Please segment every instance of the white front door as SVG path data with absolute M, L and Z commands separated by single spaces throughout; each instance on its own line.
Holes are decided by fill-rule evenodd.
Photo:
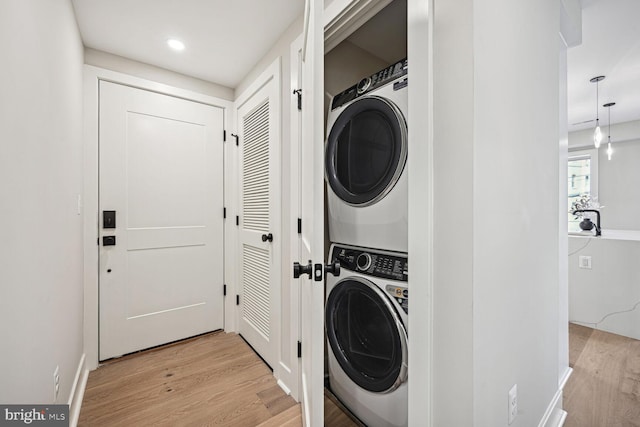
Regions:
M 300 309 L 302 353 L 302 404 L 304 425 L 308 427 L 324 426 L 324 402 L 323 398 L 324 376 L 324 280 L 323 275 L 324 253 L 324 160 L 323 85 L 324 75 L 323 0 L 309 0 L 307 4 L 304 43 L 302 55 L 302 140 L 299 172 L 301 189 L 300 194 L 300 204 L 302 224 L 300 239 L 300 264 L 312 269 L 311 277 L 306 274 L 300 275 L 299 283 L 301 295 L 301 305 Z
M 106 359 L 214 330 L 223 328 L 223 241 L 223 109 L 110 82 L 100 81 L 99 143 L 99 236 L 100 360 Z
M 266 83 L 239 106 L 237 113 L 238 125 L 238 141 L 240 152 L 240 214 L 238 219 L 239 231 L 239 259 L 240 286 L 238 298 L 240 321 L 238 331 L 272 368 L 276 368 L 279 339 L 280 262 L 279 250 L 281 237 L 279 224 L 280 212 L 279 170 L 278 93 L 279 87 L 273 74 Z

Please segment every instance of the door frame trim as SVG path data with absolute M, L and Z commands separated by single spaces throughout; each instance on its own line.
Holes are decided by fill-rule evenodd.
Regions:
M 223 127 L 230 130 L 230 125 L 233 121 L 233 102 L 156 82 L 89 65 L 83 65 L 83 149 L 84 153 L 83 166 L 84 185 L 83 190 L 83 234 L 84 270 L 83 276 L 84 290 L 84 328 L 83 335 L 87 369 L 92 370 L 99 366 L 99 301 L 98 282 L 99 272 L 97 239 L 99 235 L 98 188 L 98 145 L 99 81 L 103 80 L 209 105 L 223 109 Z M 225 298 L 225 328 L 233 311 L 231 298 Z M 230 243 L 229 221 L 225 221 L 224 227 L 225 239 L 224 253 L 228 253 Z M 229 168 L 225 167 L 224 184 L 225 206 L 229 192 Z M 229 257 L 225 257 L 225 282 L 229 282 L 229 275 L 234 268 L 229 268 Z M 228 158 L 228 150 L 225 143 L 223 151 L 225 165 L 229 165 Z

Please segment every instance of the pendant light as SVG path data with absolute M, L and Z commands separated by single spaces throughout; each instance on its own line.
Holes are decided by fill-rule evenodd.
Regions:
M 591 79 L 590 78 L 590 82 L 596 83 L 596 125 L 593 137 L 595 148 L 599 148 L 602 140 L 602 135 L 601 130 L 599 125 L 598 106 L 599 102 L 598 97 L 599 99 L 599 90 L 598 83 L 603 80 L 606 76 L 598 76 Z
M 610 107 L 611 107 L 617 104 L 613 102 L 614 103 L 608 103 L 603 105 L 604 108 L 605 106 L 608 110 L 608 145 L 606 153 L 607 153 L 608 159 L 609 160 L 611 160 L 612 155 L 612 151 L 610 133 L 610 127 L 611 123 L 610 116 Z

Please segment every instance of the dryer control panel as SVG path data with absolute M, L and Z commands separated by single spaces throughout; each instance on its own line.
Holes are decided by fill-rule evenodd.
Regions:
M 406 58 L 392 65 L 369 76 L 362 79 L 358 84 L 354 85 L 333 97 L 331 105 L 331 110 L 339 107 L 352 100 L 384 85 L 407 74 L 408 72 L 407 60 Z M 399 89 L 407 85 L 406 77 L 402 82 L 396 82 L 393 89 Z
M 408 281 L 408 261 L 407 257 L 400 254 L 393 254 L 386 252 L 378 252 L 374 250 L 365 250 L 335 245 L 333 249 L 331 262 L 339 261 L 342 268 L 376 277 L 406 282 Z

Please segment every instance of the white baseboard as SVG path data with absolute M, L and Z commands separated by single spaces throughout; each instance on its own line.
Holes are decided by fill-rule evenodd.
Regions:
M 562 378 L 560 379 L 558 389 L 550 403 L 538 426 L 539 427 L 562 427 L 567 417 L 567 412 L 562 409 L 562 402 L 563 390 L 565 385 L 573 371 L 571 368 L 567 368 Z
M 68 402 L 69 408 L 69 427 L 76 427 L 78 422 L 81 407 L 89 372 L 85 365 L 86 358 L 84 353 L 80 359 L 72 387 Z
M 280 378 L 279 380 L 278 378 L 277 383 L 280 387 L 287 395 L 291 395 L 291 391 Z

